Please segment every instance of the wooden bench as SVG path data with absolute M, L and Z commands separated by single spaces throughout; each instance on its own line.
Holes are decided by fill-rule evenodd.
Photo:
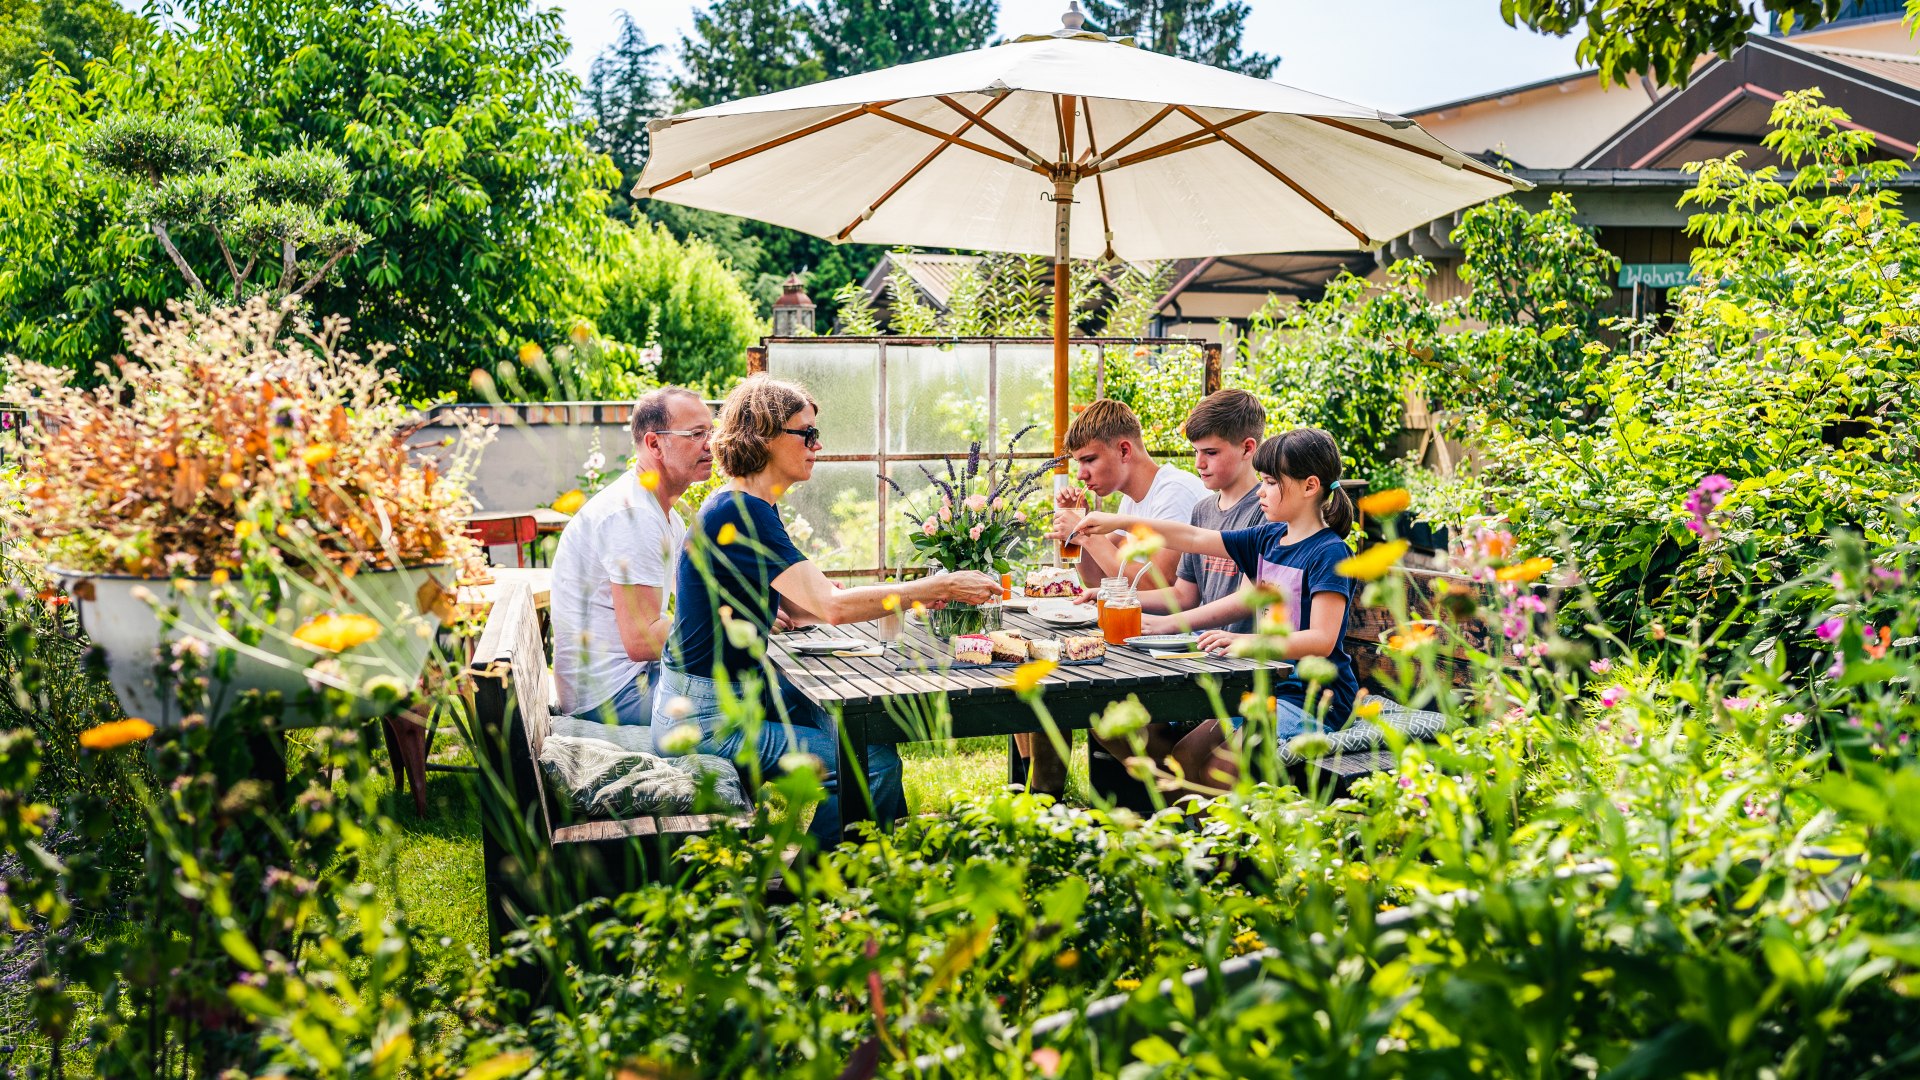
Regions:
M 484 864 L 490 946 L 497 951 L 501 939 L 531 916 L 565 910 L 590 897 L 614 895 L 665 877 L 673 852 L 690 838 L 713 830 L 725 815 L 687 815 L 577 821 L 569 806 L 548 788 L 539 765 L 543 743 L 551 729 L 551 680 L 531 589 L 518 583 L 505 585 L 495 601 L 475 647 L 469 671 L 473 726 L 469 736 L 480 767 Z
M 1399 627 L 1399 621 L 1389 607 L 1357 605 L 1348 620 L 1344 644 L 1362 688 L 1383 701 L 1382 713 L 1373 721 L 1355 718 L 1341 730 L 1327 734 L 1332 747 L 1328 754 L 1307 762 L 1283 750 L 1280 757 L 1298 784 L 1335 795 L 1342 794 L 1360 777 L 1395 767 L 1396 759 L 1380 729 L 1391 728 L 1410 741 L 1429 740 L 1447 727 L 1444 716 L 1436 711 L 1412 709 L 1390 697 L 1379 676 L 1388 673 L 1395 662 L 1385 651 L 1381 639 Z M 1404 568 L 1399 579 L 1406 589 L 1407 618 L 1443 622 L 1460 638 L 1464 647 L 1442 652 L 1433 662 L 1456 689 L 1469 686 L 1473 667 L 1466 654 L 1469 649 L 1494 655 L 1503 663 L 1514 663 L 1513 657 L 1493 652 L 1498 638 L 1479 618 L 1461 619 L 1445 613 L 1434 592 L 1435 581 L 1445 581 L 1445 589 L 1478 596 L 1484 604 L 1492 601 L 1493 588 L 1460 575 L 1431 570 Z M 1096 792 L 1143 813 L 1152 803 L 1143 785 L 1126 773 L 1124 765 L 1089 738 L 1089 776 Z

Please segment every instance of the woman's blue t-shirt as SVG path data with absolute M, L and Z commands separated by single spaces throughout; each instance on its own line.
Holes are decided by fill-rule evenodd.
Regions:
M 721 627 L 718 612 L 722 606 L 731 608 L 733 617 L 753 624 L 764 638 L 772 632 L 778 598 L 771 584 L 782 572 L 807 559 L 792 543 L 775 507 L 759 497 L 730 488 L 715 491 L 697 514 L 677 566 L 676 611 L 666 661 L 674 670 L 701 677 L 758 670 L 750 651 L 731 644 Z M 719 541 L 728 525 L 733 531 L 724 545 Z
M 1313 594 L 1325 592 L 1337 593 L 1348 600 L 1333 650 L 1327 657 L 1338 669 L 1324 722 L 1329 729 L 1341 728 L 1347 722 L 1358 691 L 1357 677 L 1344 646 L 1355 581 L 1339 574 L 1334 568 L 1353 553 L 1348 545 L 1331 529 L 1324 528 L 1291 545 L 1281 542 L 1289 530 L 1286 523 L 1270 522 L 1251 529 L 1224 532 L 1220 535 L 1227 552 L 1247 579 L 1277 588 L 1285 598 L 1296 629 L 1311 629 Z M 1276 696 L 1296 702 L 1311 716 L 1315 712 L 1305 704 L 1305 685 L 1299 679 L 1288 679 L 1276 687 Z

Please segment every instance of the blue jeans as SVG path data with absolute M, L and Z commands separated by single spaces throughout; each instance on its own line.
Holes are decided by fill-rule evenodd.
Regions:
M 751 751 L 766 775 L 778 775 L 781 755 L 796 751 L 812 754 L 825 764 L 827 797 L 816 808 L 808 830 L 824 848 L 839 843 L 842 821 L 839 803 L 839 734 L 833 718 L 782 677 L 775 686 L 777 711 L 763 720 Z M 656 685 L 652 711 L 655 746 L 659 746 L 666 733 L 682 723 L 697 723 L 704 737 L 695 752 L 741 760 L 747 740 L 747 731 L 724 723 L 714 680 L 663 667 Z M 873 800 L 875 820 L 884 827 L 906 815 L 902 763 L 896 745 L 874 744 L 870 748 L 866 781 Z M 686 697 L 694 708 L 685 718 L 668 718 L 663 706 L 674 697 Z
M 634 680 L 605 702 L 581 714 L 580 718 L 627 726 L 650 726 L 652 722 L 652 707 L 654 686 L 658 681 L 662 666 L 658 661 L 645 662 Z
M 1274 717 L 1276 741 L 1283 746 L 1292 738 L 1306 731 L 1311 721 L 1301 704 L 1281 696 L 1275 700 Z M 1245 717 L 1234 716 L 1223 722 L 1230 730 L 1238 732 L 1244 725 Z

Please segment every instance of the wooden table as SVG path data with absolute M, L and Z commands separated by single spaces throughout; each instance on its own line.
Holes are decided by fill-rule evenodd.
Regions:
M 462 585 L 458 587 L 457 602 L 463 612 L 471 617 L 484 617 L 504 587 L 511 584 L 525 584 L 532 590 L 534 608 L 541 611 L 549 607 L 552 572 L 551 567 L 511 567 L 496 566 L 488 568 L 494 582 L 477 585 Z
M 844 822 L 868 819 L 872 807 L 847 794 L 859 789 L 845 778 L 866 773 L 869 746 L 874 744 L 1038 732 L 1044 730 L 1033 708 L 1021 702 L 1009 685 L 1013 667 L 901 670 L 899 656 L 931 649 L 931 638 L 910 623 L 896 647 L 876 657 L 807 656 L 781 648 L 781 643 L 811 636 L 879 639 L 875 624 L 812 628 L 776 636 L 770 654 L 778 668 L 806 697 L 837 715 L 855 760 L 849 763 L 844 744 L 839 764 Z M 1042 682 L 1045 706 L 1061 730 L 1085 729 L 1110 702 L 1135 694 L 1157 720 L 1185 720 L 1215 716 L 1215 706 L 1203 680 L 1212 682 L 1229 711 L 1254 687 L 1255 674 L 1263 665 L 1281 676 L 1292 666 L 1226 657 L 1159 659 L 1132 648 L 1109 646 L 1103 665 L 1059 666 Z M 1096 629 L 1062 630 L 1025 613 L 1007 612 L 1004 627 L 1035 638 L 1094 633 Z M 934 695 L 944 695 L 949 724 L 934 722 L 941 715 Z

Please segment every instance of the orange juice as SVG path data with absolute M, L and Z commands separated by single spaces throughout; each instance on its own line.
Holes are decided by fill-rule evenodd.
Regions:
M 1111 645 L 1123 645 L 1128 638 L 1140 636 L 1142 632 L 1142 609 L 1136 601 L 1103 605 L 1100 612 L 1099 623 L 1105 641 Z

